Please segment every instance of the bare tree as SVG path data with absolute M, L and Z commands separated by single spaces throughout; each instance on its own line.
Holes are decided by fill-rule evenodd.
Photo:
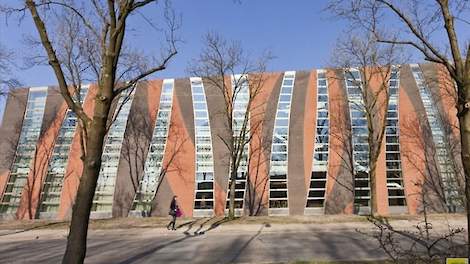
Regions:
M 378 158 L 382 148 L 387 122 L 387 115 L 389 100 L 389 82 L 392 72 L 398 71 L 396 64 L 400 61 L 399 50 L 394 45 L 388 46 L 382 45 L 376 41 L 375 37 L 368 34 L 364 34 L 358 33 L 354 34 L 351 32 L 345 39 L 338 42 L 334 55 L 336 65 L 344 69 L 345 80 L 349 103 L 350 112 L 353 114 L 359 113 L 360 116 L 352 117 L 351 122 L 352 128 L 352 133 L 350 137 L 353 142 L 353 146 L 360 141 L 360 137 L 367 137 L 367 156 L 361 159 L 353 158 L 353 168 L 355 181 L 360 176 L 367 175 L 369 179 L 370 211 L 371 214 L 377 214 L 378 211 L 377 204 L 376 171 Z M 347 158 L 350 162 L 351 157 Z
M 259 215 L 264 207 L 268 203 L 263 198 L 268 190 L 268 174 L 264 171 L 260 171 L 263 164 L 267 164 L 268 160 L 265 154 L 270 152 L 271 142 L 257 133 L 252 136 L 251 142 L 251 146 L 256 142 L 256 147 L 252 147 L 250 149 L 248 160 L 247 185 L 246 190 L 247 192 L 245 202 L 248 209 L 248 214 L 251 216 L 255 216 Z
M 401 45 L 410 47 L 424 56 L 425 60 L 442 65 L 448 72 L 449 76 L 453 79 L 457 92 L 456 106 L 459 123 L 461 146 L 461 156 L 465 174 L 465 188 L 467 219 L 467 228 L 470 227 L 470 123 L 470 47 L 469 40 L 463 40 L 470 24 L 468 17 L 470 10 L 469 2 L 465 0 L 457 0 L 453 1 L 445 0 L 424 1 L 414 0 L 409 1 L 389 0 L 335 0 L 330 2 L 329 10 L 335 14 L 350 21 L 353 26 L 360 27 L 375 35 L 379 42 L 394 45 Z M 468 253 L 470 257 L 470 243 L 468 243 Z M 469 231 L 467 240 L 470 240 L 470 233 Z M 389 26 L 393 23 L 393 29 Z
M 464 193 L 463 186 L 458 184 L 460 178 L 463 179 L 462 170 L 459 171 L 458 162 L 455 155 L 448 157 L 452 172 L 453 172 L 451 184 L 447 186 L 443 183 L 437 153 L 431 132 L 427 125 L 428 121 L 425 115 L 419 115 L 415 118 L 407 118 L 400 132 L 403 141 L 410 146 L 407 150 L 402 150 L 402 155 L 408 162 L 420 175 L 420 179 L 412 183 L 426 189 L 424 191 L 428 210 L 436 212 L 455 212 L 457 208 L 453 208 L 448 205 L 452 204 L 458 207 L 463 205 L 463 201 Z M 459 147 L 459 142 L 452 138 L 450 128 L 453 125 L 447 120 L 443 124 L 444 128 L 443 135 L 448 141 L 447 147 L 454 153 Z M 446 197 L 445 193 L 450 193 L 445 188 L 456 189 L 459 197 Z M 450 198 L 456 199 L 449 204 Z
M 26 183 L 23 190 L 23 197 L 25 197 L 27 205 L 25 213 L 20 211 L 17 217 L 21 220 L 26 212 L 28 219 L 33 219 L 38 218 L 40 201 L 39 197 L 43 189 L 43 184 L 45 177 L 45 170 L 47 170 L 48 161 L 53 151 L 53 147 L 40 146 L 36 146 L 34 151 L 34 155 L 31 166 L 31 170 L 30 174 L 27 178 Z M 41 151 L 42 153 L 38 152 Z
M 447 169 L 450 173 L 448 191 L 448 193 L 452 193 L 449 198 L 451 201 L 448 203 L 449 211 L 453 212 L 465 209 L 465 174 L 460 153 L 461 153 L 461 144 L 459 134 L 459 128 L 458 119 L 453 117 L 457 110 L 454 108 L 449 108 L 446 106 L 458 104 L 458 96 L 452 79 L 447 73 L 443 66 L 438 66 L 435 72 L 437 76 L 426 75 L 425 81 L 433 100 L 436 104 L 436 108 L 443 136 L 444 146 L 449 156 L 446 164 Z
M 346 113 L 342 112 L 335 115 L 335 122 L 330 122 L 330 151 L 340 159 L 339 164 L 335 164 L 332 166 L 338 166 L 338 169 L 341 169 L 347 173 L 347 177 L 342 177 L 339 175 L 334 175 L 330 174 L 329 177 L 333 179 L 336 183 L 344 189 L 354 197 L 355 193 L 355 185 L 354 176 L 355 172 L 354 167 L 354 163 L 351 126 L 349 117 Z M 336 99 L 331 100 L 331 109 L 343 109 L 347 107 L 341 97 Z M 355 208 L 356 212 L 360 208 Z M 360 206 L 358 203 L 356 206 Z
M 193 63 L 190 69 L 191 73 L 196 76 L 201 76 L 223 96 L 224 102 L 224 108 L 221 114 L 223 117 L 225 129 L 224 133 L 218 135 L 228 150 L 230 159 L 229 196 L 229 211 L 228 218 L 233 219 L 235 215 L 235 188 L 237 180 L 240 176 L 239 168 L 241 163 L 247 162 L 247 156 L 246 149 L 253 136 L 253 132 L 261 125 L 261 122 L 254 123 L 249 121 L 254 117 L 252 113 L 255 108 L 260 106 L 254 103 L 261 91 L 266 78 L 264 74 L 266 70 L 266 64 L 272 58 L 268 53 L 255 60 L 251 59 L 237 41 L 228 42 L 216 33 L 208 33 L 204 39 L 205 48 L 197 59 Z M 228 84 L 226 78 L 232 78 L 231 85 Z M 242 105 L 246 109 L 241 109 L 238 105 Z
M 465 245 L 459 235 L 463 234 L 464 229 L 453 227 L 447 223 L 447 230 L 443 231 L 435 229 L 429 219 L 426 189 L 420 186 L 422 191 L 417 194 L 420 201 L 423 206 L 423 219 L 413 226 L 411 230 L 404 230 L 394 227 L 386 218 L 382 218 L 371 216 L 368 217 L 368 221 L 373 224 L 375 231 L 372 235 L 359 231 L 362 233 L 377 240 L 381 249 L 385 252 L 393 263 L 408 263 L 413 264 L 418 263 L 422 264 L 435 263 L 443 263 L 446 258 L 462 256 Z M 418 181 L 416 185 L 422 185 Z
M 15 64 L 14 61 L 15 56 L 13 52 L 9 50 L 4 46 L 0 42 L 0 96 L 7 96 L 9 89 L 17 87 L 21 85 L 19 81 L 16 78 L 12 77 L 12 69 Z
M 164 152 L 162 155 L 161 166 L 155 178 L 156 180 L 156 186 L 151 190 L 143 186 L 142 177 L 135 187 L 135 198 L 133 203 L 132 210 L 140 209 L 143 216 L 150 216 L 155 204 L 159 202 L 155 200 L 156 196 L 159 191 L 164 179 L 169 172 L 176 172 L 180 176 L 184 166 L 178 158 L 178 157 L 184 150 L 184 146 L 189 139 L 188 137 L 185 137 L 181 127 L 174 122 L 170 122 L 168 135 L 165 143 Z M 142 165 L 145 165 L 145 161 L 150 154 L 149 151 L 154 151 L 151 146 L 149 150 L 142 151 L 143 162 Z M 145 168 L 140 168 L 140 171 L 144 171 L 146 174 Z M 164 150 L 155 150 L 159 152 Z
M 138 174 L 143 168 L 147 153 L 147 145 L 150 141 L 152 137 L 152 132 L 151 125 L 148 119 L 145 115 L 148 114 L 141 111 L 137 111 L 128 119 L 126 129 L 126 135 L 123 140 L 121 152 L 121 156 L 125 159 L 129 166 L 129 176 L 135 193 L 139 187 L 139 179 Z
M 14 64 L 13 60 L 14 60 L 14 53 L 8 50 L 0 42 L 0 105 L 4 101 L 9 92 L 11 88 L 19 87 L 21 84 L 16 78 L 12 77 L 12 67 Z M 1 116 L 3 112 L 2 112 L 0 108 L 0 124 L 3 117 Z
M 156 0 L 94 1 L 73 1 L 25 0 L 22 6 L 9 8 L 10 12 L 21 12 L 25 16 L 27 11 L 31 16 L 40 39 L 40 43 L 47 55 L 46 61 L 50 64 L 57 79 L 60 91 L 68 106 L 79 118 L 84 135 L 83 159 L 84 167 L 73 209 L 66 251 L 63 258 L 63 263 L 82 263 L 86 255 L 86 242 L 90 210 L 100 170 L 104 139 L 110 124 L 109 119 L 112 115 L 113 103 L 127 90 L 133 87 L 141 80 L 154 73 L 165 69 L 172 58 L 177 54 L 175 32 L 178 27 L 177 18 L 167 2 L 165 6 L 165 22 L 169 28 L 166 37 L 167 44 L 162 50 L 160 58 L 149 61 L 143 55 L 132 49 L 126 35 L 130 29 L 129 18 L 134 14 L 156 2 Z M 94 102 L 94 109 L 92 117 L 86 114 L 80 102 L 71 95 L 75 92 L 79 93 L 83 81 L 92 81 L 97 83 L 97 91 Z

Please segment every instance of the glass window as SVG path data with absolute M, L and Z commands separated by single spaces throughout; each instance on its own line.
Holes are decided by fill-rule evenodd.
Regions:
M 195 125 L 198 126 L 204 126 L 208 127 L 209 125 L 209 120 L 207 119 L 195 119 Z
M 289 124 L 289 119 L 280 119 L 280 118 L 276 120 L 276 124 L 275 124 L 276 126 L 287 127 Z
M 318 94 L 325 95 L 327 95 L 327 88 L 325 88 L 319 87 L 318 90 Z
M 204 103 L 193 103 L 194 107 L 194 109 L 201 110 L 205 110 L 206 108 L 206 104 Z
M 329 136 L 327 135 L 325 136 L 317 136 L 316 139 L 316 143 L 329 143 Z
M 271 151 L 276 152 L 287 152 L 287 146 L 283 144 L 284 145 L 273 145 L 273 150 Z
M 317 117 L 320 118 L 328 118 L 328 112 L 326 111 L 318 111 L 317 113 Z
M 283 86 L 281 89 L 281 94 L 291 94 L 292 92 L 292 87 L 287 86 Z
M 272 191 L 271 189 L 270 194 L 270 198 L 287 198 L 287 191 Z
M 270 173 L 270 178 L 273 180 L 286 180 L 287 178 L 287 174 L 285 173 L 279 172 L 275 172 L 275 171 Z
M 291 95 L 289 94 L 287 95 L 281 94 L 279 99 L 281 103 L 282 102 L 289 102 L 291 99 Z
M 386 151 L 399 151 L 399 145 L 397 144 L 387 144 L 386 147 Z
M 289 111 L 282 110 L 278 110 L 280 111 L 277 111 L 277 118 L 289 118 Z
M 351 110 L 351 114 L 352 118 L 365 118 L 365 112 L 361 111 L 353 110 L 352 112 Z
M 278 105 L 278 110 L 290 110 L 290 103 L 281 103 L 281 101 Z
M 317 181 L 312 181 L 310 182 L 310 186 L 308 187 L 317 189 L 324 188 L 325 188 L 326 181 L 321 181 L 315 180 Z
M 275 153 L 273 153 L 272 156 L 272 160 L 275 161 L 287 161 L 287 154 Z
M 355 127 L 362 127 L 367 126 L 367 120 L 365 119 L 352 119 L 352 126 Z
M 328 102 L 328 96 L 326 95 L 319 95 L 318 97 L 318 101 L 324 102 Z
M 327 161 L 328 159 L 328 154 L 326 153 L 317 153 L 314 155 L 314 159 L 318 161 Z
M 202 86 L 192 86 L 193 95 L 194 94 L 204 94 L 204 88 L 203 90 Z M 205 100 L 204 98 L 203 100 Z
M 195 118 L 208 118 L 208 114 L 207 111 L 195 111 Z
M 27 103 L 24 116 L 25 122 L 23 122 L 19 139 L 19 144 L 12 164 L 10 176 L 7 183 L 7 190 L 4 194 L 2 200 L 3 205 L 0 208 L 0 213 L 15 213 L 19 205 L 20 198 L 29 173 L 29 165 L 34 158 L 34 152 L 41 128 L 44 113 L 45 103 L 47 96 L 48 89 L 45 87 L 29 88 Z M 21 152 L 17 150 L 24 148 L 27 152 Z
M 291 79 L 284 79 L 283 84 L 281 85 L 286 86 L 292 86 L 293 84 L 293 80 Z
M 284 127 L 276 127 L 274 131 L 274 134 L 277 135 L 288 135 L 288 128 Z

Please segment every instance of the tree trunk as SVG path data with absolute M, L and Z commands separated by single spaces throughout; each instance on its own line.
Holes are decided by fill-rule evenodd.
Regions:
M 234 171 L 232 170 L 230 178 L 231 178 L 230 182 L 229 205 L 229 212 L 228 216 L 230 220 L 234 219 L 235 217 L 235 195 L 236 179 L 237 171 Z
M 461 142 L 461 156 L 464 169 L 465 183 L 465 193 L 467 221 L 467 257 L 470 258 L 470 205 L 470 181 L 469 177 L 470 173 L 470 111 L 468 111 L 463 114 L 464 115 L 459 117 L 460 132 Z M 470 91 L 470 83 L 462 87 L 458 87 L 458 90 L 467 92 Z M 470 98 L 470 94 L 465 97 Z
M 84 163 L 84 167 L 73 209 L 72 216 L 66 249 L 62 262 L 67 264 L 76 263 L 83 263 L 86 253 L 87 235 L 90 213 L 101 165 L 101 159 L 104 140 L 106 133 L 106 125 L 108 114 L 110 110 L 110 100 L 107 99 L 96 102 L 94 118 L 89 129 L 86 147 L 86 155 Z M 98 95 L 95 100 L 98 100 Z
M 371 160 L 370 163 L 369 179 L 370 191 L 370 215 L 375 216 L 378 212 L 377 194 L 376 181 L 376 172 L 377 160 Z

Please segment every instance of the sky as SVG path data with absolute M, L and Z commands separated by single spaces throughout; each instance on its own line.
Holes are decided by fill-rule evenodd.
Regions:
M 173 0 L 174 10 L 181 15 L 182 25 L 179 34 L 183 42 L 178 44 L 178 54 L 165 71 L 156 74 L 153 78 L 175 78 L 188 76 L 187 68 L 190 61 L 197 57 L 203 47 L 202 38 L 208 31 L 217 32 L 225 38 L 240 41 L 244 49 L 255 57 L 268 49 L 276 58 L 268 65 L 270 71 L 301 70 L 322 67 L 328 64 L 332 46 L 339 35 L 344 25 L 335 21 L 322 11 L 327 1 L 321 0 L 289 1 L 257 0 L 244 1 L 222 0 Z M 22 54 L 27 54 L 29 48 L 24 45 L 24 39 L 28 36 L 37 36 L 31 20 L 27 15 L 21 23 L 11 18 L 5 23 L 4 17 L 0 17 L 0 43 L 10 49 L 17 54 L 19 68 L 14 69 L 14 75 L 26 86 L 35 86 L 52 85 L 56 83 L 54 75 L 49 66 L 39 66 L 29 69 L 22 69 Z M 131 37 L 133 46 L 149 54 L 159 55 L 161 33 L 151 29 L 141 14 L 137 15 L 130 20 L 132 29 L 127 37 Z M 142 14 L 146 17 L 151 19 L 158 24 L 162 16 L 159 7 L 153 5 Z M 0 117 L 3 116 L 4 100 L 0 104 Z
M 298 0 L 294 1 L 268 0 L 172 0 L 174 10 L 182 16 L 182 26 L 178 34 L 184 42 L 178 44 L 178 54 L 171 62 L 166 70 L 156 74 L 151 78 L 175 78 L 188 76 L 187 68 L 190 61 L 197 57 L 203 47 L 202 38 L 208 31 L 217 32 L 225 38 L 240 41 L 244 49 L 248 50 L 253 56 L 257 56 L 268 49 L 276 58 L 267 66 L 270 71 L 302 70 L 331 66 L 331 53 L 336 41 L 347 25 L 323 11 L 328 0 Z M 29 53 L 29 48 L 24 45 L 25 36 L 38 36 L 27 13 L 25 17 L 20 24 L 12 18 L 7 21 L 0 14 L 0 43 L 10 49 L 17 54 L 18 68 L 14 68 L 14 76 L 20 80 L 25 86 L 40 86 L 57 84 L 50 66 L 38 66 L 28 69 L 22 69 L 22 56 Z M 161 6 L 153 5 L 136 15 L 129 21 L 131 29 L 127 36 L 131 41 L 132 46 L 148 54 L 159 55 L 162 33 L 150 28 L 144 17 L 151 20 L 158 25 L 161 20 Z M 3 115 L 4 99 L 0 99 L 0 119 Z

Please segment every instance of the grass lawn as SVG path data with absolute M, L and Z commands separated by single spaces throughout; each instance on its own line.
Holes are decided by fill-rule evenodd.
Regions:
M 366 216 L 348 215 L 322 215 L 321 217 L 317 216 L 268 216 L 246 217 L 240 217 L 230 221 L 221 217 L 206 218 L 205 220 L 201 219 L 197 222 L 204 223 L 204 225 L 219 224 L 227 225 L 246 224 L 321 224 L 367 222 Z M 116 229 L 139 228 L 152 228 L 165 227 L 169 221 L 169 217 L 147 217 L 143 218 L 129 217 L 124 218 L 98 219 L 90 220 L 90 229 Z M 69 225 L 69 221 L 63 221 L 38 219 L 36 220 L 16 220 L 0 221 L 0 230 L 17 230 L 40 229 L 66 229 Z M 429 217 L 431 220 L 464 219 L 466 215 L 456 214 L 434 214 Z M 400 220 L 406 220 L 413 221 L 420 220 L 420 216 L 402 215 L 398 215 L 388 218 L 393 221 Z M 184 218 L 178 219 L 178 225 L 190 222 L 196 220 L 195 218 Z
M 295 261 L 288 264 L 392 264 L 394 263 L 386 260 L 376 260 L 374 261 L 330 261 Z

